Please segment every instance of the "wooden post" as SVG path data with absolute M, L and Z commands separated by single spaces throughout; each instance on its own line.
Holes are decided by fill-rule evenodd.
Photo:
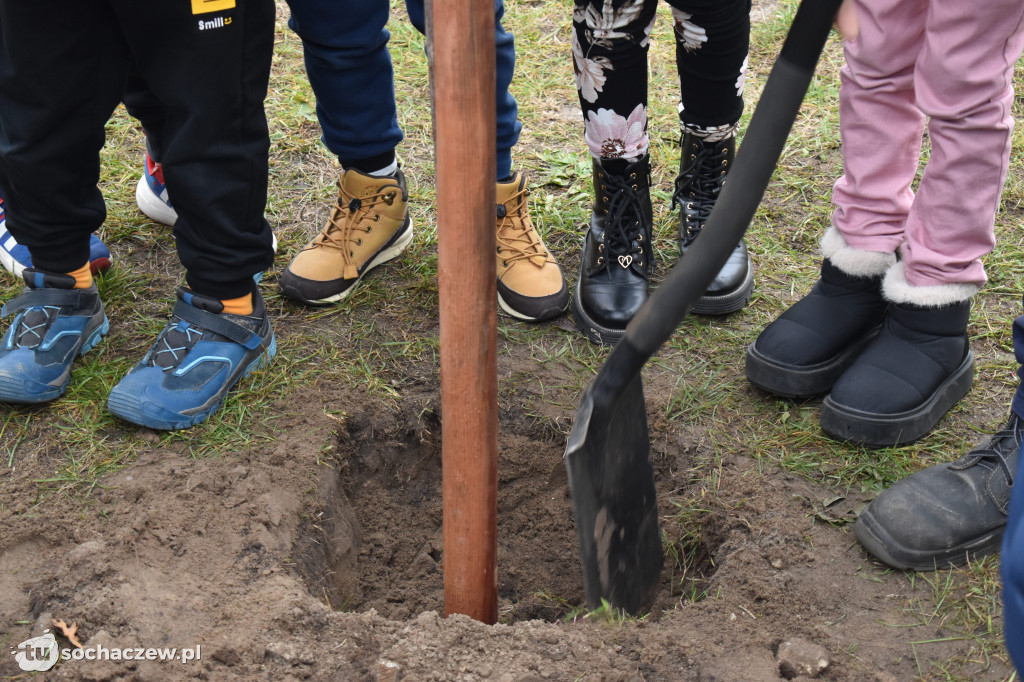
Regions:
M 431 57 L 432 92 L 438 225 L 438 283 L 440 303 L 440 351 L 441 373 L 445 614 L 462 613 L 491 625 L 497 620 L 497 447 L 496 272 L 495 49 L 494 0 L 434 0 L 428 3 L 428 51 Z

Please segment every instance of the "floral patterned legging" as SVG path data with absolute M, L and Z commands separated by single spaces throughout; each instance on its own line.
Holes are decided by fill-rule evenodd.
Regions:
M 592 156 L 602 159 L 636 159 L 646 154 L 649 146 L 647 126 L 648 51 L 658 0 L 575 0 L 572 45 L 577 87 L 585 123 L 585 138 Z M 667 0 L 672 7 L 676 45 L 676 60 L 680 83 L 679 115 L 682 129 L 715 142 L 735 134 L 743 108 L 742 96 L 749 43 L 750 19 L 750 0 Z

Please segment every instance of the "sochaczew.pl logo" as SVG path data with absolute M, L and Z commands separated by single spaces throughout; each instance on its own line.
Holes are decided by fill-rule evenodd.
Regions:
M 201 645 L 190 648 L 129 648 L 107 647 L 100 645 L 59 649 L 54 634 L 46 629 L 43 635 L 31 638 L 22 642 L 11 652 L 23 671 L 47 671 L 55 665 L 58 659 L 65 660 L 108 661 L 161 661 L 186 663 L 201 660 Z
M 53 667 L 60 655 L 55 636 L 47 628 L 43 635 L 31 638 L 20 643 L 13 652 L 20 668 L 25 671 L 46 671 Z

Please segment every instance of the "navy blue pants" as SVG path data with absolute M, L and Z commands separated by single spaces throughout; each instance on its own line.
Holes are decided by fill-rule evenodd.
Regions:
M 307 74 L 317 99 L 317 112 L 325 145 L 343 164 L 369 169 L 367 160 L 391 154 L 404 137 L 397 119 L 392 62 L 387 46 L 390 35 L 386 27 L 389 16 L 389 2 L 385 0 L 288 0 L 291 10 L 290 27 L 302 38 Z M 515 63 L 514 38 L 501 25 L 504 10 L 502 0 L 495 0 L 496 42 L 497 179 L 511 175 L 511 150 L 517 141 L 521 128 L 517 115 L 517 105 L 509 90 Z M 412 24 L 421 32 L 425 32 L 424 0 L 405 0 Z
M 98 183 L 105 124 L 125 92 L 132 64 L 137 88 L 146 88 L 151 105 L 134 107 L 155 146 L 179 217 L 174 230 L 189 286 L 199 293 L 219 298 L 235 298 L 251 291 L 251 277 L 272 264 L 271 231 L 264 217 L 267 188 L 269 138 L 263 103 L 268 87 L 276 9 L 273 0 L 208 0 L 204 2 L 142 3 L 132 0 L 108 0 L 83 3 L 78 0 L 0 0 L 0 185 L 8 210 L 8 227 L 19 243 L 28 247 L 36 268 L 68 273 L 88 262 L 90 234 L 104 222 L 106 211 Z
M 1001 570 L 1004 587 L 1003 597 L 1005 613 L 1004 629 L 1007 648 L 1018 670 L 1024 671 L 1024 487 L 1019 478 L 1020 468 L 1010 503 L 1008 523 L 1004 535 L 1001 558 Z M 1024 314 L 1015 320 L 1013 326 L 1013 337 L 1016 360 L 1022 368 L 1017 371 L 1024 381 Z M 1024 384 L 1021 383 L 1013 400 L 1012 409 L 1018 417 L 1024 418 Z

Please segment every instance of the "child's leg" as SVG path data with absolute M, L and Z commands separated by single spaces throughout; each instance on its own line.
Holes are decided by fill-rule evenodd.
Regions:
M 1016 491 L 1012 493 L 1009 506 L 1007 524 L 1002 544 L 1001 571 L 1004 586 L 1003 597 L 1005 612 L 1004 628 L 1007 635 L 1006 646 L 1018 670 L 1024 669 L 1024 638 L 1020 633 L 1024 632 L 1024 486 L 1017 482 Z M 1024 315 L 1014 321 L 1013 330 L 1015 355 L 1019 365 L 1018 374 L 1024 374 Z M 1024 388 L 1019 386 L 1012 403 L 1012 412 L 1020 419 L 1024 419 Z M 1017 456 L 1015 468 L 1010 473 L 1012 478 L 1018 481 L 1020 455 Z
M 1011 143 L 1014 65 L 1024 46 L 1024 4 L 1010 0 L 982 0 L 970 3 L 944 0 L 928 4 L 925 41 L 917 63 L 915 80 L 916 104 L 929 119 L 928 128 L 932 151 L 907 220 L 905 257 L 907 281 L 913 285 L 938 285 L 950 283 L 984 284 L 985 276 L 980 258 L 992 250 L 994 243 L 994 219 L 1006 175 Z
M 397 121 L 392 60 L 386 46 L 391 35 L 385 27 L 389 16 L 389 4 L 384 0 L 288 0 L 292 12 L 288 25 L 302 38 L 307 75 L 317 98 L 317 115 L 322 129 L 324 145 L 347 167 L 355 167 L 367 172 L 383 168 L 394 162 L 394 150 L 404 137 Z
M 925 118 L 914 103 L 914 65 L 922 46 L 925 14 L 929 2 L 922 0 L 857 0 L 855 4 L 860 20 L 860 34 L 857 40 L 844 42 L 847 65 L 841 70 L 840 119 L 845 174 L 836 182 L 833 194 L 835 208 L 832 221 L 852 249 L 879 252 L 894 252 L 903 239 L 906 218 L 913 199 L 911 185 L 918 168 Z
M 198 293 L 227 301 L 251 293 L 253 275 L 269 267 L 273 258 L 271 230 L 264 217 L 267 187 L 269 138 L 263 103 L 267 90 L 273 46 L 275 7 L 272 0 L 248 0 L 219 11 L 194 14 L 191 4 L 145 6 L 128 0 L 112 0 L 135 66 L 153 94 L 167 109 L 160 162 L 179 217 L 174 230 L 189 286 Z
M 6 222 L 18 241 L 29 247 L 34 268 L 24 270 L 26 292 L 6 302 L 4 311 L 13 317 L 0 342 L 0 403 L 40 403 L 58 398 L 67 388 L 74 359 L 94 347 L 109 328 L 104 309 L 88 269 L 90 234 L 104 222 L 105 206 L 97 185 L 99 177 L 99 152 L 104 142 L 104 124 L 118 102 L 127 70 L 127 50 L 108 6 L 60 0 L 50 3 L 0 3 L 0 182 L 9 211 Z
M 677 70 L 679 75 L 681 94 L 679 113 L 682 129 L 696 131 L 702 136 L 725 137 L 730 131 L 734 134 L 743 110 L 743 88 L 749 43 L 749 0 L 733 0 L 729 2 L 693 0 L 669 0 L 675 24 Z
M 264 365 L 276 351 L 270 320 L 252 276 L 270 265 L 273 257 L 271 230 L 264 217 L 267 191 L 269 136 L 263 105 L 267 91 L 274 40 L 275 4 L 273 0 L 141 4 L 132 0 L 109 0 L 131 52 L 131 58 L 154 98 L 167 108 L 160 159 L 179 216 L 174 230 L 188 288 L 179 290 L 172 317 L 149 352 L 111 391 L 107 409 L 127 421 L 157 429 L 180 429 L 200 423 L 220 407 L 227 392 L 246 374 Z
M 505 30 L 502 24 L 504 13 L 503 0 L 494 0 L 495 14 L 496 70 L 496 106 L 497 180 L 511 180 L 512 170 L 511 150 L 518 140 L 522 126 L 519 120 L 516 101 L 509 89 L 513 78 L 515 66 L 515 51 L 513 35 Z M 411 22 L 421 33 L 425 33 L 425 4 L 423 0 L 405 0 Z
M 738 123 L 743 110 L 743 89 L 749 42 L 749 0 L 670 0 L 675 26 L 677 68 L 681 91 L 679 114 L 681 127 L 680 150 L 680 172 L 676 179 L 672 205 L 680 205 L 679 243 L 682 257 L 698 237 L 716 202 L 734 158 Z M 726 314 L 741 309 L 749 300 L 754 284 L 753 271 L 745 243 L 742 238 L 705 293 L 694 304 L 693 311 L 698 314 Z
M 585 140 L 593 159 L 595 198 L 590 228 L 585 237 L 576 294 L 572 304 L 577 327 L 594 342 L 613 344 L 624 334 L 625 326 L 647 299 L 648 281 L 653 264 L 652 235 L 652 211 L 649 190 L 649 138 L 647 130 L 647 53 L 658 0 L 628 0 L 622 4 L 606 0 L 577 0 L 574 5 L 572 47 L 576 83 L 585 124 Z
M 1012 660 L 1018 669 L 1024 668 L 1024 640 L 1020 633 L 1024 632 L 1024 486 L 1018 484 L 1017 489 L 1013 494 L 1009 508 L 1008 520 L 1003 539 L 1001 559 L 1001 574 L 1003 581 L 1004 627 L 1007 634 L 1006 645 Z
M 7 211 L 7 228 L 19 243 L 28 247 L 35 268 L 64 274 L 75 270 L 90 260 L 90 234 L 105 221 L 105 205 L 99 189 L 99 152 L 105 142 L 104 124 L 119 101 L 127 68 L 127 50 L 112 15 L 103 3 L 97 8 L 68 0 L 55 3 L 3 3 L 0 7 L 1 57 L 4 62 L 0 75 L 0 182 Z
M 611 0 L 577 0 L 574 6 L 572 48 L 578 93 L 585 122 L 585 139 L 593 157 L 600 160 L 623 159 L 634 160 L 646 155 L 649 145 L 647 130 L 647 53 L 657 5 L 656 0 L 631 0 L 616 7 Z

